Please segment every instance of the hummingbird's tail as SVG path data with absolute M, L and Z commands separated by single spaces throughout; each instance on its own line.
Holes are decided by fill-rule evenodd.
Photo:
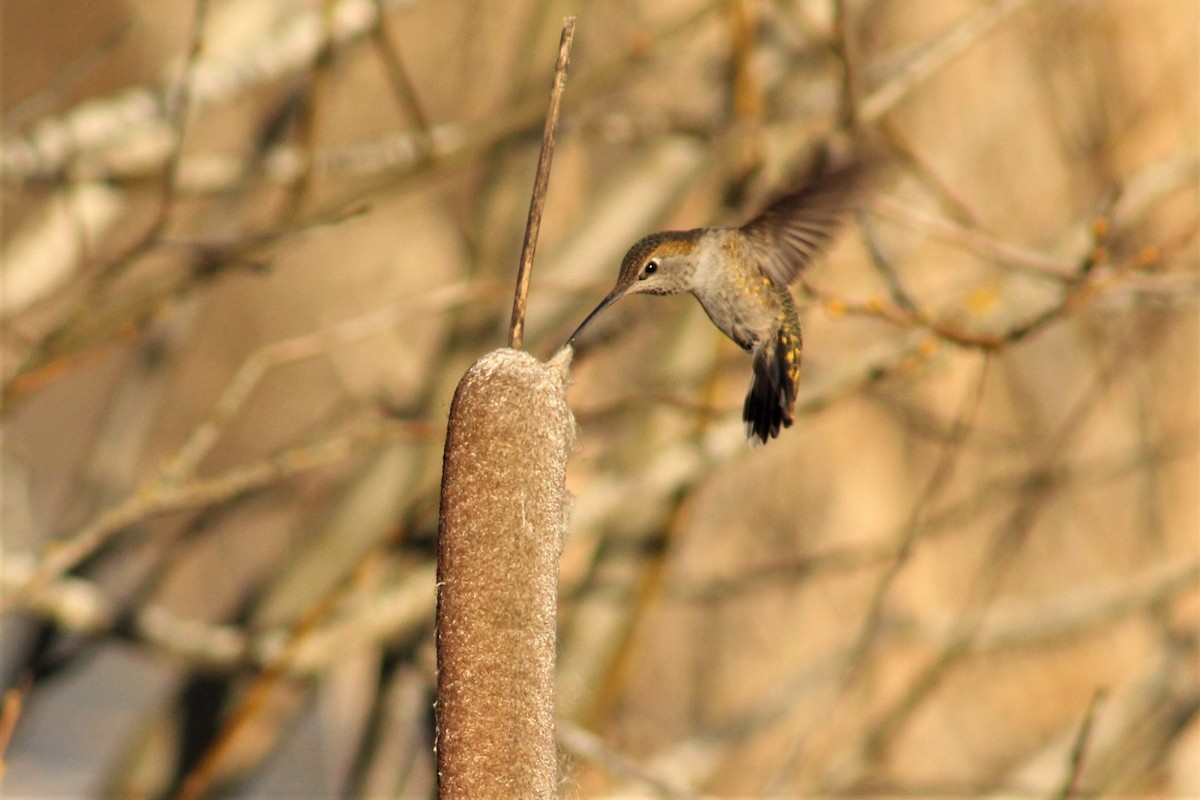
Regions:
M 769 339 L 755 350 L 752 383 L 743 408 L 743 418 L 751 445 L 765 444 L 769 439 L 778 436 L 781 429 L 793 425 L 801 352 L 801 340 L 798 326 L 782 325 L 773 339 Z

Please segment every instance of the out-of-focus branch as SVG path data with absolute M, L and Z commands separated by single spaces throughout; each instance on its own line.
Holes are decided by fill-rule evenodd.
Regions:
M 669 596 L 683 600 L 701 602 L 728 601 L 747 594 L 773 591 L 782 583 L 792 585 L 808 578 L 838 572 L 851 572 L 887 563 L 898 557 L 904 544 L 904 529 L 881 536 L 879 543 L 833 549 L 776 562 L 723 579 L 671 586 Z M 1164 443 L 1148 452 L 1139 447 L 1128 454 L 1091 461 L 1076 461 L 1036 477 L 1041 483 L 1061 489 L 1102 485 L 1127 477 L 1152 465 L 1160 465 L 1194 454 L 1194 433 L 1167 435 Z M 1024 466 L 1007 475 L 977 485 L 968 497 L 943 505 L 938 512 L 928 514 L 923 540 L 959 534 L 967 530 L 967 523 L 1027 492 L 1033 480 Z M 1029 609 L 1029 617 L 1022 622 L 1020 608 L 997 605 L 974 644 L 977 651 L 1035 643 L 1038 637 L 1033 627 L 1044 624 L 1047 642 L 1076 630 L 1055 628 L 1058 615 L 1047 615 L 1041 604 Z M 880 630 L 880 636 L 914 637 L 934 645 L 950 640 L 953 620 L 907 621 L 888 616 Z M 1062 602 L 1081 609 L 1092 604 L 1081 599 L 1077 605 L 1065 597 L 1060 601 L 1047 601 L 1045 605 L 1057 607 Z M 1006 632 L 1010 624 L 1022 630 L 1010 639 Z M 1190 568 L 1182 566 L 1180 580 L 1189 580 Z M 1176 578 L 1167 576 L 1163 580 L 1171 585 Z M 1133 592 L 1137 578 L 1126 586 Z M 1173 567 L 1163 567 L 1174 577 Z M 1081 591 L 1081 598 L 1093 595 Z M 1174 591 L 1173 585 L 1163 590 Z
M 950 435 L 935 467 L 909 511 L 896 547 L 895 556 L 888 564 L 875 584 L 870 598 L 867 602 L 861 626 L 853 644 L 842 685 L 842 692 L 854 682 L 866 662 L 866 657 L 881 625 L 888 596 L 897 578 L 915 552 L 916 544 L 924 533 L 935 498 L 946 488 L 964 453 L 963 445 L 975 430 L 984 393 L 990 362 L 985 354 L 979 367 L 978 375 L 964 397 Z
M 1021 9 L 1031 4 L 1035 0 L 1000 0 L 972 14 L 929 45 L 887 83 L 867 95 L 862 101 L 859 110 L 859 120 L 864 123 L 873 123 L 889 112 L 917 88 L 956 58 L 964 54 L 980 39 Z
M 230 242 L 157 242 L 165 247 L 173 247 L 184 252 L 188 259 L 185 264 L 147 280 L 139 287 L 120 294 L 109 305 L 99 308 L 81 303 L 52 331 L 21 354 L 16 364 L 2 363 L 3 396 L 0 411 L 10 414 L 18 400 L 69 371 L 82 354 L 95 351 L 141 326 L 160 312 L 168 299 L 180 299 L 203 284 L 203 279 L 222 270 L 261 264 L 262 249 L 322 227 L 338 224 L 363 211 L 358 207 L 284 228 L 265 231 Z
M 1147 267 L 1157 255 L 1152 251 L 1144 251 L 1103 272 L 1091 270 L 1089 260 L 1083 263 L 1078 280 L 1066 286 L 1058 299 L 1032 314 L 997 331 L 974 330 L 961 324 L 957 319 L 934 318 L 919 309 L 905 309 L 894 304 L 875 299 L 865 301 L 847 301 L 805 283 L 805 291 L 825 303 L 827 310 L 836 315 L 851 314 L 884 320 L 902 328 L 924 329 L 941 339 L 958 346 L 989 351 L 995 351 L 1014 344 L 1069 316 L 1119 284 L 1124 277 Z
M 298 218 L 313 184 L 313 153 L 317 136 L 318 108 L 325 97 L 336 50 L 332 31 L 334 7 L 332 0 L 323 0 L 320 4 L 321 38 L 316 55 L 307 70 L 303 88 L 297 92 L 295 104 L 291 106 L 294 136 L 299 154 L 296 164 L 297 168 L 292 178 L 287 184 L 284 202 L 278 216 L 280 223 L 286 226 Z M 377 3 L 378 12 L 382 13 L 382 6 Z M 258 172 L 257 165 L 251 173 Z
M 1036 601 L 1001 603 L 989 608 L 986 620 L 964 618 L 933 622 L 920 618 L 892 618 L 878 631 L 882 643 L 903 645 L 915 642 L 940 646 L 962 658 L 1028 648 L 1060 646 L 1064 637 L 1088 636 L 1133 615 L 1144 614 L 1165 602 L 1192 591 L 1200 571 L 1200 562 L 1194 559 L 1180 563 L 1157 564 L 1117 584 L 1107 583 L 1057 597 L 1045 597 Z M 771 726 L 799 706 L 813 701 L 812 688 L 816 682 L 833 677 L 852 652 L 852 645 L 834 650 L 815 664 L 806 662 L 795 674 L 776 681 L 773 688 L 743 716 L 728 719 L 716 738 L 734 737 L 739 742 L 752 732 Z M 1053 745 L 1049 760 L 1051 780 L 1061 776 L 1067 750 L 1078 736 L 1070 736 Z M 1020 782 L 1005 784 L 1010 792 L 1013 785 L 1025 785 L 1028 778 L 1022 774 Z M 869 738 L 878 728 L 873 723 L 863 730 Z M 1142 689 L 1153 691 L 1154 683 L 1148 679 Z M 1159 671 L 1161 665 L 1152 665 L 1147 672 Z M 1089 613 L 1077 614 L 1078 609 L 1087 607 Z M 1038 621 L 1039 616 L 1049 622 L 1045 627 Z M 865 762 L 861 762 L 850 770 L 861 769 Z M 704 776 L 694 775 L 695 782 Z M 823 791 L 834 791 L 829 785 Z M 1194 643 L 1187 646 L 1194 652 Z
M 351 318 L 314 332 L 265 345 L 249 357 L 231 379 L 209 415 L 190 435 L 186 441 L 162 469 L 162 477 L 176 483 L 190 478 L 234 416 L 244 405 L 257 385 L 271 369 L 331 352 L 336 349 L 388 331 L 401 320 L 415 313 L 440 311 L 457 306 L 479 296 L 481 289 L 480 282 L 454 284 L 405 302 L 401 301 L 373 312 Z
M 162 87 L 138 87 L 104 100 L 92 100 L 59 117 L 41 120 L 27 136 L 6 138 L 0 144 L 0 173 L 10 179 L 48 178 L 58 173 L 77 155 L 127 142 L 139 136 L 157 137 L 156 128 L 167 120 L 170 112 L 160 101 Z M 274 35 L 258 41 L 254 50 L 199 60 L 192 72 L 189 105 L 198 108 L 225 102 L 282 76 L 304 70 L 319 56 L 324 42 L 322 12 L 295 13 Z M 341 46 L 368 34 L 376 22 L 377 6 L 374 0 L 341 0 L 333 8 L 331 16 L 333 40 Z M 171 86 L 172 76 L 164 77 L 163 86 Z
M 1185 739 L 1187 726 L 1180 722 L 1194 719 L 1198 704 L 1193 668 L 1197 654 L 1195 637 L 1190 637 L 1161 650 L 1156 656 L 1141 663 L 1140 668 L 1117 686 L 1106 689 L 1098 710 L 1085 712 L 1085 726 L 1073 724 L 1036 753 L 997 778 L 998 791 L 988 797 L 1012 797 L 1015 791 L 1025 796 L 1062 797 L 1067 796 L 1130 795 L 1145 787 L 1150 776 L 1154 782 L 1163 780 L 1165 754 L 1172 749 L 1190 761 L 1194 750 Z M 1073 795 L 1063 790 L 1073 788 L 1079 790 Z
M 885 197 L 880 197 L 873 200 L 872 207 L 884 218 L 897 222 L 932 238 L 958 244 L 983 257 L 991 259 L 1001 264 L 1020 269 L 1037 276 L 1060 280 L 1070 280 L 1077 270 L 1077 263 L 1063 258 L 1058 258 L 996 239 L 982 232 L 920 210 L 910 205 Z
M 1102 688 L 1092 693 L 1092 702 L 1087 704 L 1087 710 L 1084 715 L 1084 720 L 1079 725 L 1079 733 L 1070 749 L 1070 758 L 1067 764 L 1067 775 L 1063 776 L 1062 787 L 1058 791 L 1057 800 L 1066 800 L 1079 793 L 1079 778 L 1087 761 L 1087 746 L 1091 744 L 1093 727 L 1096 722 L 1096 712 L 1106 693 Z
M 64 171 L 80 180 L 131 183 L 154 178 L 171 152 L 158 99 L 161 89 L 136 88 L 107 101 L 95 101 L 59 118 L 43 121 L 26 137 L 0 140 L 0 174 L 14 181 L 36 182 L 58 179 Z M 448 167 L 492 151 L 495 144 L 530 134 L 544 118 L 544 100 L 540 94 L 522 99 L 500 117 L 432 125 L 427 130 L 397 134 L 313 154 L 312 176 L 362 177 L 411 171 L 433 160 Z M 231 58 L 200 60 L 193 73 L 190 103 L 195 110 L 225 102 L 262 83 L 310 68 L 322 51 L 322 16 L 312 12 L 296 16 L 258 51 Z M 198 193 L 226 192 L 244 186 L 244 161 L 217 155 L 184 157 L 178 170 L 180 191 Z M 573 79 L 582 96 L 591 96 L 619 85 L 647 62 L 645 49 L 626 50 Z M 332 11 L 330 47 L 350 45 L 375 28 L 375 0 L 341 0 Z M 278 147 L 266 156 L 261 172 L 268 180 L 287 185 L 307 168 L 301 148 Z M 693 30 L 719 5 L 719 0 L 710 0 L 647 35 L 655 47 L 666 47 Z M 137 136 L 136 147 L 123 142 Z M 412 0 L 383 0 L 389 4 Z
M 690 798 L 696 795 L 695 789 L 681 785 L 679 781 L 660 776 L 652 769 L 610 747 L 604 740 L 569 720 L 560 718 L 556 725 L 556 738 L 562 748 L 577 758 L 599 765 L 606 771 L 632 785 L 648 787 L 654 791 L 656 797 L 673 798 Z
M 108 186 L 98 183 L 82 183 L 51 197 L 48 204 L 48 214 L 44 220 L 20 232 L 6 244 L 0 258 L 0 320 L 11 319 L 39 301 L 62 289 L 77 271 L 102 237 L 110 231 L 123 214 L 125 205 L 121 194 Z
M 372 30 L 376 47 L 382 61 L 394 96 L 403 113 L 408 116 L 420 135 L 427 136 L 431 127 L 430 121 L 420 101 L 418 93 L 405 66 L 398 47 L 388 29 L 384 7 L 384 0 L 374 0 L 376 7 L 376 20 Z
M 21 606 L 67 631 L 91 635 L 114 634 L 120 622 L 121 634 L 198 669 L 232 670 L 246 666 L 264 668 L 278 660 L 290 632 L 282 627 L 250 632 L 238 625 L 208 623 L 183 617 L 160 605 L 153 604 L 127 612 L 122 611 L 103 590 L 88 580 L 64 576 L 47 585 Z M 318 675 L 334 662 L 357 649 L 415 631 L 427 623 L 435 602 L 433 564 L 414 567 L 398 585 L 352 601 L 320 626 L 309 632 L 287 659 L 287 673 L 298 677 Z M 15 591 L 27 583 L 35 568 L 29 556 L 6 553 L 0 571 L 0 591 Z
M 882 217 L 934 238 L 961 246 L 981 257 L 1036 277 L 1068 282 L 1078 278 L 1079 261 L 1067 258 L 1052 256 L 998 239 L 982 231 L 941 217 L 887 197 L 876 197 L 871 207 Z M 1110 227 L 1122 230 L 1133 226 L 1150 207 L 1179 189 L 1194 183 L 1200 173 L 1200 158 L 1176 155 L 1153 163 L 1136 172 L 1124 186 L 1120 197 L 1107 218 L 1101 218 L 1065 231 L 1062 238 L 1072 242 L 1091 238 L 1093 246 L 1099 246 L 1099 241 L 1111 235 Z
M 1049 503 L 1056 488 L 1044 481 L 1032 480 L 1027 490 L 995 528 L 972 584 L 972 596 L 960 614 L 950 637 L 908 683 L 899 698 L 873 720 L 858 752 L 862 767 L 878 763 L 893 745 L 901 730 L 958 663 L 971 652 L 998 595 L 1004 578 L 1014 567 L 1017 555 Z M 1030 461 L 1030 474 L 1044 474 L 1063 460 L 1103 395 L 1102 391 L 1129 353 L 1114 354 L 1097 371 L 1091 384 L 1068 412 L 1060 425 L 1040 442 Z M 865 772 L 855 777 L 854 783 L 859 784 L 867 776 Z
M 166 228 L 175 203 L 179 164 L 181 160 L 189 115 L 192 110 L 194 76 L 204 50 L 204 38 L 209 5 L 208 0 L 195 0 L 192 22 L 192 29 L 183 66 L 171 85 L 166 106 L 166 120 L 171 129 L 171 148 L 164 166 L 158 206 L 154 221 L 143 238 L 148 242 L 156 240 Z
M 28 683 L 18 686 L 10 687 L 4 692 L 2 701 L 0 701 L 0 778 L 2 778 L 6 767 L 5 755 L 14 730 L 24 708 L 24 698 L 28 688 Z
M 738 132 L 733 144 L 735 150 L 733 166 L 739 178 L 749 177 L 761 165 L 764 154 L 763 124 L 765 108 L 763 83 L 756 57 L 759 51 L 757 38 L 759 21 L 758 4 L 752 0 L 726 0 L 730 42 L 729 58 L 730 72 L 728 95 L 729 114 Z
M 1099 629 L 1116 621 L 1147 610 L 1193 588 L 1200 577 L 1200 561 L 1194 560 L 1154 565 L 1131 577 L 1117 582 L 1080 589 L 1061 596 L 1020 603 L 1012 602 L 994 604 L 972 643 L 971 653 L 1003 652 L 1014 648 L 1053 644 L 1071 636 Z M 943 643 L 961 638 L 964 632 L 962 621 L 934 617 L 911 628 L 920 640 L 932 643 Z M 912 626 L 901 624 L 896 632 L 901 634 Z
M 834 20 L 831 43 L 841 65 L 841 89 L 839 95 L 839 127 L 847 131 L 857 130 L 859 126 L 859 111 L 862 101 L 861 67 L 855 22 L 845 0 L 835 0 L 833 4 Z
M 287 683 L 301 648 L 328 618 L 333 615 L 337 606 L 370 569 L 377 553 L 367 552 L 347 578 L 329 587 L 304 609 L 286 630 L 265 666 L 253 679 L 223 720 L 219 729 L 198 760 L 183 777 L 173 800 L 197 800 L 207 794 L 209 789 L 221 779 L 229 761 L 237 756 L 242 733 L 250 728 L 267 709 L 270 702 Z
M 453 122 L 432 125 L 427 131 L 392 133 L 365 140 L 331 144 L 308 153 L 298 146 L 281 144 L 269 149 L 253 179 L 284 186 L 294 183 L 305 169 L 315 178 L 364 178 L 386 174 L 414 173 L 433 160 L 446 167 L 456 166 L 493 151 L 495 146 L 529 137 L 538 121 L 524 104 L 499 120 L 481 123 Z M 563 121 L 561 128 L 601 142 L 629 145 L 674 136 L 711 141 L 722 133 L 723 127 L 707 119 L 659 108 L 607 110 L 585 109 L 571 121 Z M 201 196 L 251 190 L 255 187 L 248 181 L 243 157 L 195 149 L 181 157 L 176 190 L 181 195 Z M 147 182 L 160 167 L 164 152 L 142 158 L 108 162 L 101 159 L 87 160 L 73 166 L 71 176 L 77 182 L 110 184 L 132 188 Z
M 96 551 L 112 537 L 136 522 L 168 512 L 211 505 L 277 482 L 287 477 L 343 461 L 365 447 L 372 446 L 397 431 L 413 436 L 412 425 L 376 424 L 322 441 L 286 450 L 271 458 L 244 465 L 217 476 L 175 484 L 158 478 L 150 479 L 126 498 L 99 514 L 85 526 L 52 545 L 28 577 L 4 593 L 0 600 L 0 612 L 31 602 L 39 591 Z M 423 433 L 427 429 L 422 425 L 415 433 Z
M 132 20 L 126 20 L 107 34 L 94 46 L 73 60 L 47 85 L 29 97 L 19 100 L 7 109 L 0 124 L 6 132 L 21 129 L 42 115 L 60 101 L 64 94 L 74 88 L 135 31 L 138 25 Z

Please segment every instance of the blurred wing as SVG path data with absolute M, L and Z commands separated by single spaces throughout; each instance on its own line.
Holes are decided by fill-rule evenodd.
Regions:
M 838 230 L 865 193 L 871 168 L 861 162 L 825 172 L 797 191 L 779 198 L 741 229 L 757 250 L 766 255 L 760 266 L 766 275 L 781 287 L 787 287 L 806 266 L 828 247 Z

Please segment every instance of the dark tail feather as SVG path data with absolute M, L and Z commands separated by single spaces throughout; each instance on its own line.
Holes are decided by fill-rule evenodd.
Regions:
M 768 344 L 755 352 L 752 383 L 743 407 L 743 418 L 751 445 L 764 444 L 771 438 L 777 437 L 781 429 L 793 425 L 800 350 L 797 341 L 794 346 L 782 340 L 786 335 L 781 330 L 779 339 Z

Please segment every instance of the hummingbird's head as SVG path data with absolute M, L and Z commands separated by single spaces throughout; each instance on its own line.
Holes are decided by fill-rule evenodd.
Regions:
M 696 251 L 703 229 L 684 231 L 666 231 L 648 235 L 633 245 L 624 257 L 615 287 L 585 319 L 567 341 L 568 345 L 601 312 L 625 295 L 639 293 L 667 295 L 690 290 L 696 265 Z

